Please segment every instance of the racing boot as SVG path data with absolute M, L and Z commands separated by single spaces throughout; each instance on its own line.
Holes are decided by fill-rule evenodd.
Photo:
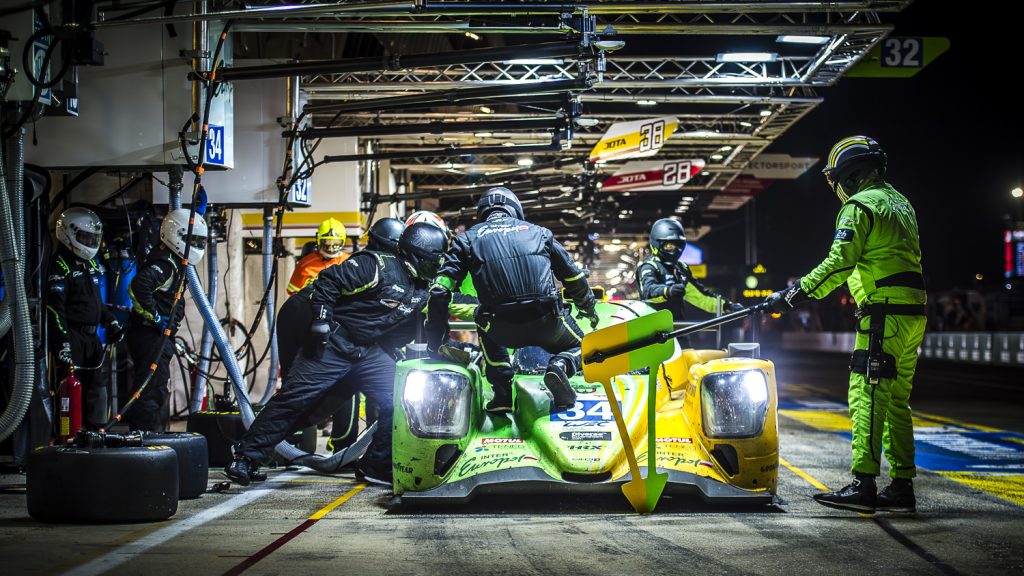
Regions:
M 356 464 L 356 478 L 363 481 L 374 484 L 390 487 L 393 485 L 393 477 L 390 463 L 382 463 L 361 458 Z
M 913 483 L 911 479 L 894 478 L 890 484 L 878 494 L 876 510 L 905 513 L 912 513 L 916 512 L 916 499 L 914 494 Z
M 249 472 L 249 477 L 252 482 L 261 482 L 266 481 L 268 477 L 266 472 L 262 471 L 260 464 L 256 463 L 252 463 Z
M 561 411 L 573 407 L 576 400 L 576 394 L 569 383 L 569 373 L 574 372 L 566 359 L 558 356 L 553 356 L 549 362 L 544 377 L 544 384 L 552 394 L 554 403 L 555 411 Z
M 251 459 L 245 456 L 235 456 L 233 462 L 226 466 L 223 473 L 230 480 L 242 486 L 247 486 L 256 478 L 253 478 L 253 471 L 256 470 L 257 475 L 262 475 L 262 479 L 266 480 L 266 474 L 258 472 L 258 465 L 254 463 Z
M 485 407 L 486 411 L 494 414 L 507 413 L 513 410 L 513 403 L 511 383 L 505 385 L 497 384 L 492 384 L 494 395 L 492 399 Z
M 855 474 L 855 478 L 850 484 L 839 490 L 827 493 L 813 495 L 814 500 L 823 505 L 828 507 L 868 514 L 873 514 L 876 509 L 877 490 L 874 477 L 869 475 Z

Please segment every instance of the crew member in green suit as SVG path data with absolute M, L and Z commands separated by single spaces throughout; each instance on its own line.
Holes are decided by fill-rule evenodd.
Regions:
M 788 311 L 801 300 L 823 298 L 845 282 L 858 305 L 856 343 L 850 365 L 849 408 L 852 425 L 852 483 L 837 491 L 814 495 L 815 500 L 826 506 L 867 513 L 878 510 L 914 512 L 916 504 L 912 480 L 916 474 L 911 409 L 909 403 L 918 350 L 925 332 L 925 295 L 917 219 L 910 202 L 883 179 L 887 156 L 877 142 L 865 136 L 854 136 L 840 141 L 831 150 L 823 174 L 841 201 L 833 242 L 825 260 L 787 289 L 773 294 L 765 301 L 776 312 Z M 883 445 L 892 481 L 881 493 L 876 493 L 875 477 L 879 476 Z

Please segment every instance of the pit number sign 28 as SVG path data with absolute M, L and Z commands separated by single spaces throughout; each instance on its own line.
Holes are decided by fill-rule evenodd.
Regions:
M 881 66 L 891 68 L 917 68 L 923 66 L 923 39 L 910 37 L 892 37 L 884 39 L 881 49 Z

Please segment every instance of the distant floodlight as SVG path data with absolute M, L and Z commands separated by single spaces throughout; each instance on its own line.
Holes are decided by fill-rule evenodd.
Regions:
M 479 109 L 482 113 L 486 114 L 490 114 L 495 113 L 493 109 L 487 106 L 480 106 Z
M 482 138 L 487 138 L 493 136 L 493 132 L 478 132 L 474 134 L 475 137 Z
M 775 62 L 778 57 L 778 53 L 756 52 L 737 52 L 733 53 L 719 53 L 715 59 L 719 63 L 752 62 Z
M 1015 198 L 1021 198 L 1024 194 L 1024 190 L 1020 187 L 1016 187 L 1011 190 L 1011 195 Z
M 656 100 L 644 99 L 636 101 L 636 104 L 642 106 L 653 106 L 657 104 Z
M 531 167 L 534 163 L 534 159 L 527 157 L 522 157 L 517 160 L 517 165 L 523 167 Z
M 771 115 L 773 110 L 769 109 L 764 109 L 759 112 L 759 113 L 761 117 L 766 117 Z
M 465 32 L 464 34 L 465 36 L 471 39 L 476 41 L 480 40 L 480 36 L 472 32 Z

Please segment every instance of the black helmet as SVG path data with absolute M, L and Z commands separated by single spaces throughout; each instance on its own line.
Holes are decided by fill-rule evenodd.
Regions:
M 394 218 L 383 218 L 376 221 L 368 230 L 368 237 L 367 248 L 371 250 L 386 251 L 394 254 L 398 253 L 399 245 L 399 241 L 405 229 L 405 225 L 401 220 Z
M 399 255 L 406 260 L 415 269 L 417 277 L 426 281 L 432 280 L 436 275 L 442 263 L 444 255 L 448 248 L 448 240 L 447 235 L 435 226 L 427 223 L 419 222 L 408 226 L 403 232 L 399 241 Z
M 855 194 L 860 183 L 877 171 L 878 177 L 884 176 L 887 163 L 887 156 L 878 143 L 870 137 L 862 136 L 853 136 L 844 139 L 835 144 L 830 152 L 823 172 L 829 184 L 842 202 L 846 202 L 851 194 Z
M 488 190 L 480 198 L 477 205 L 477 212 L 479 220 L 484 220 L 488 215 L 497 210 L 499 210 L 511 217 L 524 220 L 525 216 L 522 206 L 515 194 L 508 189 L 503 187 L 495 187 Z
M 653 254 L 666 264 L 673 264 L 679 260 L 686 245 L 686 239 L 684 229 L 680 222 L 671 218 L 663 218 L 655 222 L 650 233 L 650 246 Z

